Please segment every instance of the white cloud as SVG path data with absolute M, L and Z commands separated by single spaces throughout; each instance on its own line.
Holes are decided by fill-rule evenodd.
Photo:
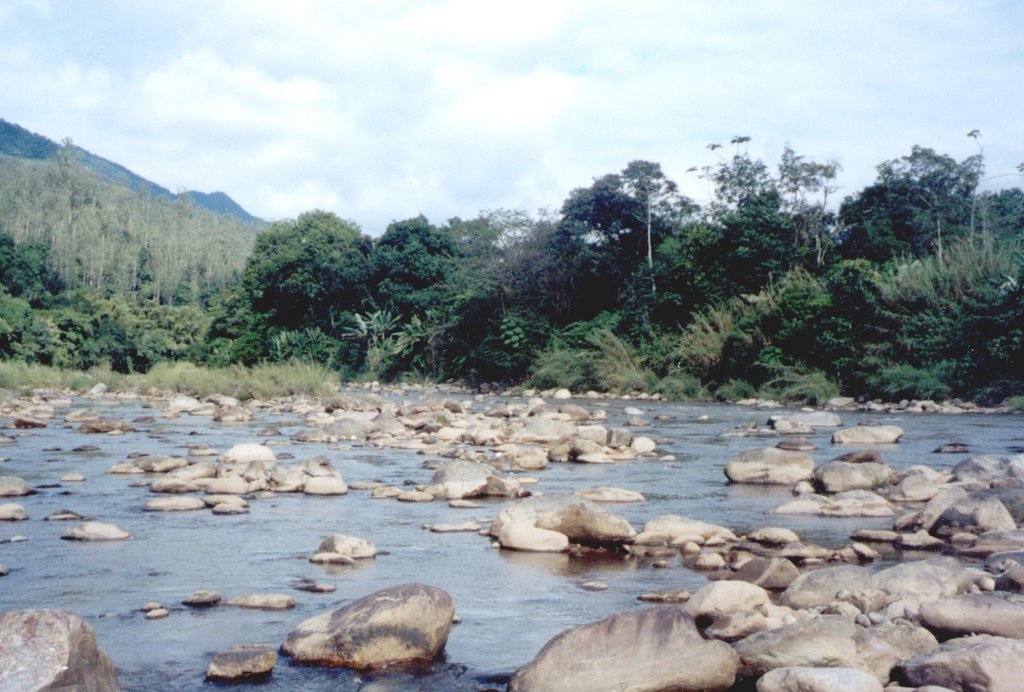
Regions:
M 1024 57 L 1015 28 L 1024 25 L 1024 7 L 1007 3 L 773 2 L 687 3 L 660 1 L 398 2 L 365 5 L 311 0 L 299 3 L 179 0 L 153 0 L 142 5 L 100 0 L 87 6 L 71 4 L 45 18 L 33 7 L 6 5 L 0 23 L 13 38 L 0 45 L 0 66 L 10 82 L 0 95 L 0 116 L 59 140 L 65 136 L 170 188 L 223 189 L 254 213 L 269 217 L 293 216 L 314 207 L 331 209 L 377 233 L 391 220 L 423 212 L 436 222 L 500 206 L 535 209 L 558 206 L 570 190 L 638 158 L 655 160 L 693 196 L 702 197 L 704 188 L 685 169 L 716 161 L 704 145 L 740 134 L 753 136 L 750 152 L 774 164 L 786 141 L 813 159 L 837 158 L 845 168 L 841 181 L 847 194 L 874 180 L 874 166 L 921 143 L 962 159 L 977 150 L 964 133 L 979 127 L 992 174 L 1024 161 L 1024 130 L 1014 89 L 1024 81 Z

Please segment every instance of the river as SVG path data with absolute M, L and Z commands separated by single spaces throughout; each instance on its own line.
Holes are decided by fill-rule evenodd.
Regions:
M 93 627 L 101 647 L 112 657 L 125 690 L 187 690 L 219 687 L 203 680 L 212 655 L 238 644 L 267 643 L 277 647 L 299 622 L 382 588 L 412 581 L 438 586 L 451 594 L 461 621 L 450 635 L 444 659 L 425 670 L 365 675 L 346 670 L 294 666 L 283 656 L 262 690 L 413 690 L 501 688 L 505 679 L 561 630 L 644 605 L 636 597 L 650 591 L 699 588 L 707 580 L 675 558 L 666 569 L 655 569 L 650 560 L 514 553 L 493 548 L 488 538 L 472 533 L 433 534 L 422 525 L 493 518 L 504 501 L 485 500 L 481 509 L 453 509 L 443 502 L 412 504 L 370 499 L 369 492 L 353 490 L 340 498 L 287 495 L 251 500 L 249 514 L 217 517 L 208 512 L 145 513 L 142 506 L 156 495 L 133 485 L 141 477 L 109 475 L 106 469 L 134 453 L 186 455 L 188 445 L 204 444 L 223 452 L 235 443 L 262 441 L 261 428 L 277 425 L 287 436 L 302 425 L 295 415 L 264 413 L 245 424 L 217 424 L 204 416 L 137 424 L 138 431 L 120 436 L 88 435 L 62 420 L 64 414 L 82 408 L 99 408 L 104 415 L 128 421 L 159 413 L 140 400 L 74 400 L 72 408 L 60 410 L 47 428 L 29 431 L 0 451 L 10 459 L 0 464 L 0 474 L 21 477 L 34 487 L 56 484 L 64 473 L 81 472 L 87 480 L 43 489 L 36 495 L 9 499 L 25 506 L 29 521 L 0 523 L 0 541 L 21 535 L 28 541 L 0 543 L 0 560 L 11 572 L 0 580 L 0 609 L 63 608 L 80 613 Z M 739 406 L 579 400 L 584 407 L 608 411 L 607 427 L 621 427 L 627 406 L 638 407 L 653 426 L 633 431 L 659 440 L 659 453 L 674 455 L 675 461 L 647 459 L 603 465 L 557 464 L 530 474 L 540 479 L 534 491 L 561 492 L 589 487 L 614 486 L 643 492 L 646 503 L 604 506 L 626 517 L 638 531 L 646 521 L 663 514 L 678 514 L 731 528 L 738 533 L 766 525 L 790 527 L 805 540 L 827 546 L 843 545 L 857 527 L 887 528 L 892 520 L 768 516 L 767 511 L 790 498 L 788 489 L 727 484 L 722 471 L 728 459 L 741 451 L 776 444 L 777 438 L 722 437 L 724 431 L 752 422 L 763 425 L 772 412 Z M 1024 417 L 1004 415 L 868 414 L 845 412 L 844 423 L 898 424 L 906 432 L 901 444 L 880 448 L 885 461 L 898 470 L 917 463 L 947 469 L 966 457 L 931 453 L 941 443 L 964 442 L 974 454 L 1008 454 L 1024 445 Z M 433 473 L 422 466 L 429 456 L 362 445 L 294 444 L 274 448 L 299 460 L 324 454 L 349 482 L 426 483 Z M 335 532 L 371 539 L 384 554 L 352 567 L 321 567 L 306 561 L 324 537 Z M 278 613 L 229 607 L 191 610 L 179 602 L 197 589 L 215 590 L 227 598 L 248 593 L 288 593 L 297 600 L 296 608 Z M 43 521 L 52 512 L 64 508 L 124 527 L 133 538 L 116 543 L 76 543 L 59 539 L 69 523 Z M 828 429 L 811 436 L 818 448 L 811 453 L 819 464 L 849 450 L 830 446 Z M 296 580 L 307 577 L 336 586 L 334 593 L 310 593 L 293 589 Z M 165 620 L 146 620 L 140 607 L 155 600 L 173 610 Z M 607 583 L 608 590 L 594 592 L 580 586 L 591 579 Z M 98 451 L 72 452 L 80 445 L 98 445 Z M 473 411 L 494 404 L 487 399 L 474 402 Z M 420 393 L 395 399 L 416 402 Z

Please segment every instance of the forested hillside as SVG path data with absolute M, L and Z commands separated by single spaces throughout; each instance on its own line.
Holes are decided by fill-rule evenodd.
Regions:
M 1019 188 L 983 192 L 984 162 L 980 156 L 959 161 L 921 146 L 879 166 L 875 183 L 837 201 L 835 162 L 814 162 L 787 148 L 777 165 L 750 157 L 740 137 L 734 151 L 691 173 L 701 177 L 709 197 L 702 205 L 683 196 L 657 163 L 637 160 L 572 191 L 558 210 L 537 215 L 503 209 L 437 223 L 421 216 L 392 223 L 377 239 L 333 213 L 312 211 L 261 230 L 250 250 L 251 229 L 180 203 L 170 204 L 84 176 L 68 150 L 42 168 L 6 163 L 0 200 L 0 229 L 6 234 L 0 350 L 8 357 L 80 368 L 109 363 L 117 370 L 141 370 L 167 358 L 212 365 L 300 360 L 324 364 L 346 377 L 451 379 L 621 391 L 657 391 L 674 398 L 737 398 L 756 393 L 815 403 L 841 392 L 889 399 L 963 397 L 995 402 L 1024 393 L 1024 194 Z

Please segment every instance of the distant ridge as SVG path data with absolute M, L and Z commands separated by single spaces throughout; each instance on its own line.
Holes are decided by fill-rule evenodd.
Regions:
M 17 158 L 43 161 L 55 158 L 60 148 L 56 142 L 0 118 L 0 154 Z M 152 195 L 173 200 L 180 196 L 169 190 L 138 175 L 121 165 L 113 162 L 73 145 L 83 166 L 93 171 L 102 179 L 112 183 L 122 185 L 136 191 L 149 190 Z M 181 194 L 187 195 L 193 205 L 215 213 L 232 216 L 246 223 L 262 222 L 259 218 L 250 214 L 236 202 L 223 192 L 218 191 L 211 193 L 188 191 Z

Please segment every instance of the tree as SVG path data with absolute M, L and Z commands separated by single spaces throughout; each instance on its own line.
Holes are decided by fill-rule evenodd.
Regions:
M 939 154 L 930 149 L 914 145 L 910 155 L 878 165 L 878 177 L 875 183 L 854 196 L 846 198 L 840 208 L 840 223 L 844 229 L 839 239 L 841 253 L 848 258 L 862 257 L 878 262 L 883 262 L 905 253 L 915 256 L 934 254 L 941 264 L 945 245 L 951 240 L 969 234 L 972 203 L 980 172 L 979 157 L 972 156 L 959 163 L 949 156 Z
M 341 314 L 359 309 L 367 296 L 365 287 L 369 272 L 370 240 L 361 234 L 358 226 L 329 212 L 314 211 L 302 214 L 296 220 L 277 223 L 259 235 L 243 276 L 243 288 L 249 299 L 252 311 L 272 327 L 287 329 L 319 327 L 329 334 L 337 333 L 345 321 Z

